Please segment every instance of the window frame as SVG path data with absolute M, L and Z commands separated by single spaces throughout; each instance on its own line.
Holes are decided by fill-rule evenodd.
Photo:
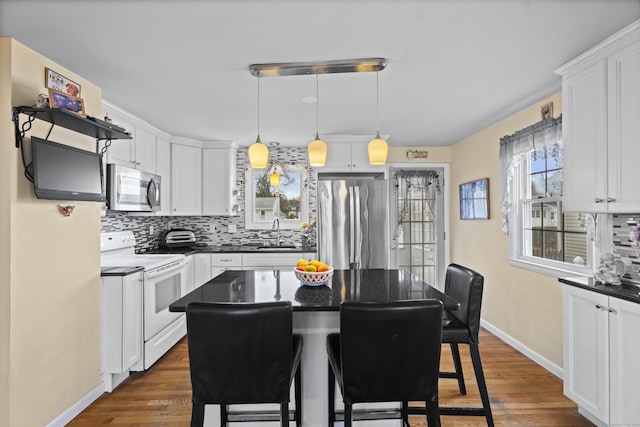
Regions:
M 279 228 L 288 230 L 300 229 L 302 222 L 309 222 L 309 191 L 307 183 L 309 179 L 308 172 L 308 168 L 304 165 L 292 163 L 285 165 L 289 173 L 300 173 L 301 179 L 300 219 L 293 219 L 279 218 Z M 256 174 L 263 174 L 267 171 L 264 169 L 254 169 L 250 167 L 246 167 L 244 172 L 245 180 L 245 229 L 250 229 L 261 230 L 272 229 L 273 221 L 255 221 L 253 214 L 255 205 L 254 200 L 255 195 L 254 184 L 254 178 Z
M 587 232 L 587 245 L 588 257 L 584 266 L 527 255 L 523 253 L 525 219 L 523 207 L 532 200 L 525 197 L 528 193 L 527 188 L 528 182 L 526 178 L 529 170 L 529 153 L 524 153 L 514 167 L 510 191 L 512 208 L 509 219 L 509 236 L 508 243 L 510 264 L 539 273 L 555 277 L 561 277 L 570 275 L 589 276 L 593 275 L 593 267 L 596 250 L 593 238 L 592 240 Z M 562 201 L 562 196 L 544 198 L 548 200 Z

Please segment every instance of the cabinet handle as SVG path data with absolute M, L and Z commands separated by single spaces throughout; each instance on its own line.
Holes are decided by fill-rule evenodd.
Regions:
M 607 308 L 608 312 L 611 313 L 615 314 L 616 312 L 616 310 L 612 308 L 608 307 Z
M 596 304 L 595 307 L 600 310 L 606 310 L 607 308 L 599 304 Z
M 602 203 L 603 201 L 603 199 L 599 198 L 595 198 L 594 201 L 596 203 Z
M 611 197 L 608 197 L 607 200 L 608 203 L 611 203 L 616 201 L 616 199 Z

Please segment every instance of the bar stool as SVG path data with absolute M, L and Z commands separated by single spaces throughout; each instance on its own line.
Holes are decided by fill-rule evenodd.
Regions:
M 443 328 L 442 343 L 449 343 L 451 350 L 454 364 L 455 372 L 440 372 L 440 378 L 457 378 L 460 394 L 467 395 L 458 344 L 468 344 L 483 407 L 479 408 L 457 407 L 440 407 L 440 414 L 445 415 L 485 416 L 489 427 L 494 425 L 479 350 L 479 340 L 480 318 L 483 289 L 484 277 L 473 270 L 457 264 L 450 264 L 447 268 L 445 280 L 445 294 L 452 297 L 460 303 L 460 309 L 455 311 L 445 311 L 443 318 Z M 409 413 L 420 414 L 424 412 L 424 408 L 411 407 Z
M 292 334 L 292 309 L 290 301 L 267 303 L 234 304 L 216 303 L 191 303 L 186 308 L 187 324 L 188 350 L 192 388 L 192 427 L 202 427 L 204 420 L 204 409 L 207 404 L 220 404 L 221 426 L 225 427 L 229 421 L 280 421 L 282 427 L 289 426 L 289 406 L 291 385 L 295 377 L 295 410 L 293 414 L 297 427 L 301 426 L 302 413 L 301 398 L 301 371 L 302 337 Z M 227 404 L 255 404 L 259 403 L 280 403 L 280 411 L 228 411 Z
M 413 400 L 425 401 L 428 426 L 440 426 L 438 407 L 438 377 L 441 348 L 442 320 L 442 302 L 435 300 L 406 301 L 385 303 L 343 302 L 340 309 L 340 333 L 327 336 L 327 350 L 329 362 L 328 396 L 329 400 L 329 427 L 337 420 L 335 408 L 335 387 L 336 379 L 341 391 L 344 404 L 344 427 L 351 427 L 353 419 L 372 419 L 401 418 L 408 427 L 408 401 Z M 401 409 L 393 414 L 373 409 L 353 410 L 353 404 L 366 402 L 401 402 Z

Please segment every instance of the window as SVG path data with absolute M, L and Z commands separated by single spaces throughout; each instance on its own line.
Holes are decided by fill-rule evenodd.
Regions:
M 590 216 L 577 213 L 564 213 L 562 209 L 562 154 L 561 123 L 561 119 L 547 119 L 501 140 L 501 168 L 504 187 L 501 186 L 503 214 L 503 225 L 509 235 L 509 257 L 511 261 L 521 266 L 554 275 L 566 274 L 567 272 L 586 273 L 591 259 L 591 247 L 587 223 Z M 511 145 L 509 150 L 503 144 Z
M 246 229 L 270 229 L 275 218 L 279 219 L 281 229 L 299 229 L 302 222 L 308 222 L 308 201 L 306 184 L 307 172 L 305 167 L 291 164 L 286 166 L 286 170 L 280 173 L 280 185 L 272 186 L 269 179 L 270 170 L 246 168 L 245 177 L 245 195 L 246 199 L 245 214 Z

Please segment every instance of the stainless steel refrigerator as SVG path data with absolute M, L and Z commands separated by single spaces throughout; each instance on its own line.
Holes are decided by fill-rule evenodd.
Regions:
M 321 174 L 318 178 L 317 196 L 318 248 L 319 259 L 327 263 L 337 270 L 372 268 L 388 268 L 389 251 L 388 236 L 388 181 L 371 176 L 344 176 Z

